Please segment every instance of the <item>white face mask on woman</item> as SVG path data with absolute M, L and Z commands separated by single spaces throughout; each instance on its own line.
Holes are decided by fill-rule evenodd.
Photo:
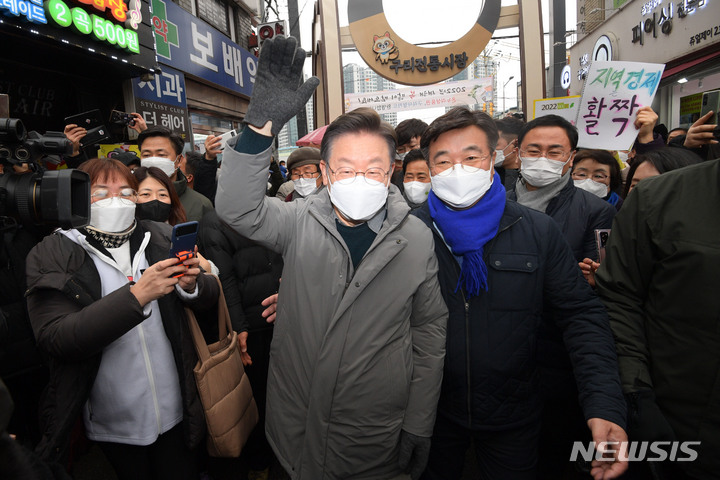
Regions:
M 572 159 L 572 154 L 567 161 L 563 162 L 551 160 L 545 157 L 521 157 L 521 165 L 520 172 L 524 180 L 532 186 L 539 188 L 544 187 L 558 180 L 562 177 L 562 171 L 565 165 Z
M 344 183 L 348 180 L 335 181 L 329 185 L 329 194 L 333 205 L 346 217 L 354 221 L 365 221 L 371 218 L 385 205 L 388 194 L 388 186 L 384 183 L 368 179 L 360 179 L 356 177 L 351 183 Z
M 152 167 L 156 167 L 162 170 L 168 177 L 172 177 L 175 172 L 177 168 L 174 161 L 172 159 L 163 157 L 148 157 L 141 159 L 141 166 L 149 168 Z
M 443 202 L 456 208 L 466 208 L 477 202 L 490 188 L 494 179 L 489 170 L 467 166 L 460 164 L 455 164 L 453 167 L 431 177 L 432 190 Z
M 405 196 L 413 203 L 416 204 L 420 204 L 426 201 L 430 190 L 432 185 L 431 183 L 427 183 L 416 181 L 409 182 L 404 182 L 403 184 Z
M 103 232 L 116 233 L 123 232 L 129 228 L 133 223 L 135 219 L 135 213 L 136 205 L 133 201 L 114 196 L 112 197 L 97 201 L 91 204 L 91 216 L 89 225 L 94 228 Z
M 590 178 L 586 178 L 582 180 L 574 180 L 575 187 L 579 188 L 599 197 L 604 198 L 608 193 L 608 186 L 602 183 L 597 182 Z

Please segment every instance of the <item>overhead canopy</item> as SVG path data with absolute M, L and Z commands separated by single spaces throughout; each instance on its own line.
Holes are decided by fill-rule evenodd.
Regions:
M 319 148 L 327 128 L 327 125 L 319 128 L 311 132 L 299 139 L 295 144 L 302 147 L 307 146 Z

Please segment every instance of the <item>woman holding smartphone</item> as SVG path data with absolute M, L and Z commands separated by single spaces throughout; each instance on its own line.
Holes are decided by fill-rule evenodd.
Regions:
M 111 159 L 92 159 L 79 167 L 91 176 L 91 223 L 85 228 L 59 231 L 47 237 L 31 251 L 27 259 L 28 311 L 39 349 L 46 353 L 50 366 L 50 381 L 41 411 L 42 439 L 38 449 L 44 460 L 63 462 L 67 459 L 70 436 L 76 421 L 81 418 L 88 438 L 99 444 L 120 479 L 197 479 L 196 451 L 205 434 L 205 421 L 197 393 L 192 369 L 197 360 L 185 319 L 184 306 L 199 312 L 216 304 L 219 291 L 216 281 L 200 272 L 198 257 L 179 264 L 175 258 L 168 259 L 171 227 L 167 224 L 135 219 L 138 182 L 121 162 Z

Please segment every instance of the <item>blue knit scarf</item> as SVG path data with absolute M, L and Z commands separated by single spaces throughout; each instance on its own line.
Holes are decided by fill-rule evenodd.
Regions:
M 473 206 L 464 210 L 453 210 L 449 208 L 431 191 L 428 197 L 428 204 L 431 216 L 443 235 L 445 241 L 455 255 L 463 258 L 459 280 L 455 292 L 462 286 L 470 296 L 478 296 L 481 288 L 488 291 L 487 278 L 488 273 L 487 267 L 483 259 L 483 248 L 497 233 L 506 202 L 506 191 L 502 184 L 499 175 L 495 173 L 492 185 L 486 194 Z

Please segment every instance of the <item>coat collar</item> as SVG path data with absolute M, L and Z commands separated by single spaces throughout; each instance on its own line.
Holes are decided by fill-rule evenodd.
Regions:
M 391 184 L 389 188 L 388 198 L 386 204 L 387 213 L 380 232 L 378 234 L 379 237 L 383 231 L 396 229 L 408 215 L 410 209 L 398 188 Z M 327 226 L 333 226 L 328 230 L 336 230 L 335 226 L 335 214 L 332 203 L 329 196 L 329 192 L 327 188 L 324 188 L 307 198 L 310 203 L 309 210 Z
M 179 197 L 180 197 L 186 192 L 187 188 L 187 179 L 181 170 L 178 168 L 176 171 L 176 179 L 173 183 L 173 185 Z

